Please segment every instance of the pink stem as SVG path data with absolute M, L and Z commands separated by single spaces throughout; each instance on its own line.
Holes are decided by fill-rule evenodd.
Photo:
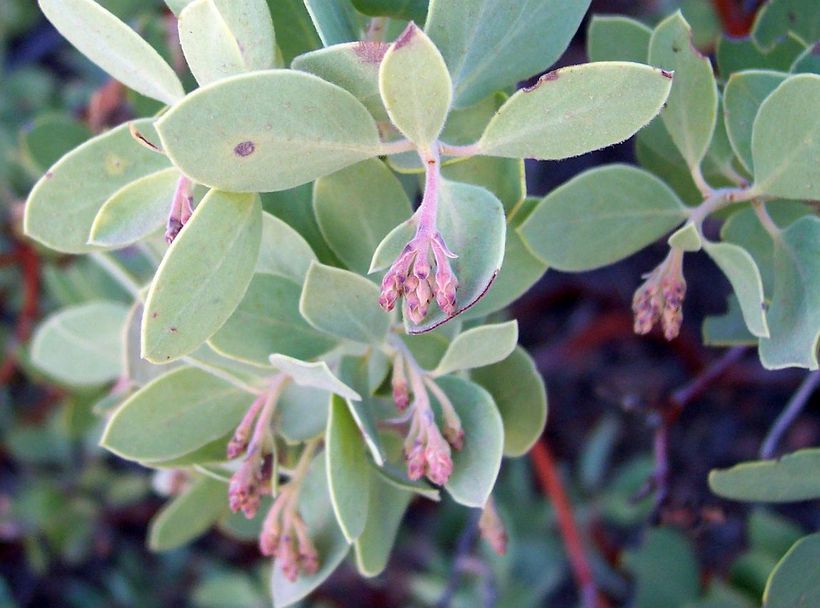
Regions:
M 418 213 L 418 225 L 417 236 L 431 237 L 436 233 L 438 199 L 440 179 L 440 158 L 437 145 L 431 150 L 420 154 L 426 170 L 425 181 L 425 188 L 422 201 Z

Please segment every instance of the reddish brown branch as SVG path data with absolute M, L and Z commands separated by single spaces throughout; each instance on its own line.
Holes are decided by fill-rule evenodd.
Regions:
M 557 513 L 559 528 L 569 559 L 575 581 L 582 599 L 582 605 L 586 608 L 603 608 L 606 603 L 597 590 L 590 565 L 586 557 L 581 535 L 575 520 L 570 502 L 553 457 L 544 439 L 533 445 L 530 455 L 538 480 L 544 492 L 550 499 Z
M 0 385 L 6 384 L 11 378 L 17 366 L 18 356 L 17 350 L 30 338 L 39 307 L 40 285 L 40 268 L 39 259 L 34 249 L 25 243 L 18 243 L 13 254 L 19 266 L 22 277 L 23 294 L 22 305 L 17 317 L 14 334 L 14 344 L 9 348 L 5 359 L 0 367 Z

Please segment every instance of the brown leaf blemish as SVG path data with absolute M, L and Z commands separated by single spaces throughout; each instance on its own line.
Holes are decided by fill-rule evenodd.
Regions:
M 246 157 L 254 153 L 255 149 L 255 143 L 249 140 L 248 141 L 244 141 L 236 145 L 234 149 L 234 153 L 238 156 L 242 157 Z
M 522 90 L 526 93 L 532 92 L 539 88 L 544 82 L 554 81 L 558 79 L 560 75 L 558 69 L 556 69 L 544 74 L 537 80 L 535 84 L 529 87 L 524 87 Z
M 177 333 L 177 328 L 173 326 L 171 327 L 169 327 L 169 329 L 170 333 Z
M 375 41 L 359 41 L 354 45 L 353 50 L 360 62 L 367 64 L 376 65 L 380 64 L 389 46 L 387 43 Z
M 53 176 L 54 175 L 52 171 L 47 171 L 45 174 L 45 179 L 51 179 Z
M 153 312 L 151 317 L 152 319 L 156 319 L 158 316 L 158 312 L 154 311 L 156 312 Z
M 415 23 L 411 21 L 399 37 L 395 40 L 394 45 L 396 51 L 403 47 L 407 45 L 413 38 L 418 30 L 418 28 Z
M 660 73 L 666 78 L 668 79 L 672 79 L 673 77 L 673 72 L 668 70 L 660 69 Z

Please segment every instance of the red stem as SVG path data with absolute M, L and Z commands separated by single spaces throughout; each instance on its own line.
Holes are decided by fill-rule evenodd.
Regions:
M 17 366 L 17 349 L 29 339 L 39 307 L 40 284 L 39 259 L 34 249 L 25 243 L 19 243 L 16 247 L 13 255 L 18 263 L 22 274 L 23 292 L 23 302 L 17 318 L 14 335 L 15 346 L 6 354 L 6 358 L 0 368 L 0 385 L 6 384 L 11 378 Z
M 725 32 L 731 36 L 740 37 L 748 35 L 754 20 L 755 15 L 754 11 L 747 14 L 743 11 L 740 0 L 713 0 L 714 8 L 721 20 Z
M 572 507 L 553 457 L 544 439 L 533 446 L 530 455 L 539 483 L 552 502 L 557 514 L 559 527 L 572 569 L 574 578 L 582 599 L 582 605 L 586 608 L 600 608 L 606 605 L 604 600 L 598 593 L 589 563 L 586 557 L 582 539 L 572 511 Z

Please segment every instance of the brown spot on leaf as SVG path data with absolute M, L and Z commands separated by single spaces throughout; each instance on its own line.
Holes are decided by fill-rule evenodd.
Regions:
M 53 176 L 54 175 L 52 171 L 47 171 L 45 174 L 45 179 L 51 179 Z
M 361 63 L 376 65 L 380 64 L 389 46 L 387 43 L 376 41 L 359 41 L 352 49 Z
M 418 28 L 415 23 L 411 21 L 399 37 L 395 40 L 394 45 L 395 49 L 398 50 L 408 44 L 416 34 Z
M 172 326 L 173 327 L 169 327 L 170 334 L 171 333 L 177 333 L 177 328 Z
M 560 77 L 559 70 L 556 69 L 544 74 L 537 80 L 535 84 L 529 87 L 524 87 L 522 90 L 526 93 L 532 92 L 539 88 L 544 82 L 553 81 L 557 80 Z
M 238 156 L 242 157 L 246 157 L 254 153 L 255 149 L 255 143 L 249 140 L 248 141 L 244 141 L 236 145 L 234 149 L 234 153 Z
M 673 78 L 673 72 L 667 70 L 661 69 L 660 71 L 662 75 L 666 78 L 671 79 Z
M 152 319 L 156 319 L 158 316 L 158 311 L 157 313 L 156 311 L 152 313 Z

